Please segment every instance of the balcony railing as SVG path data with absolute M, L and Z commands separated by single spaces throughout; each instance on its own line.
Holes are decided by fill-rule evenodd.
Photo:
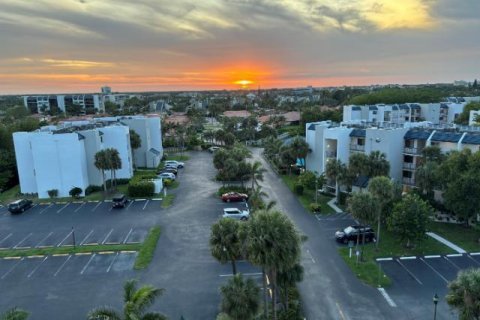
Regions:
M 411 186 L 415 185 L 415 179 L 413 178 L 409 178 L 405 177 L 402 179 L 403 183 L 404 184 L 409 185 L 413 185 Z
M 336 158 L 337 156 L 337 155 L 336 151 L 325 151 L 325 154 L 327 158 Z
M 412 170 L 416 169 L 416 163 L 404 162 L 403 164 L 403 168 L 405 169 L 409 169 Z
M 416 154 L 421 154 L 422 149 L 417 148 L 413 148 L 405 147 L 404 149 L 404 153 L 409 154 L 413 154 L 418 155 Z
M 365 151 L 365 145 L 351 144 L 350 145 L 350 150 L 355 151 Z

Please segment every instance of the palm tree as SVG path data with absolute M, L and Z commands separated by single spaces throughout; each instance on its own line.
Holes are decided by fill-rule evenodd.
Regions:
M 340 182 L 342 181 L 345 175 L 347 170 L 345 164 L 342 163 L 341 160 L 337 159 L 331 159 L 327 161 L 326 167 L 325 174 L 327 178 L 335 181 L 335 192 L 337 203 L 339 200 Z
M 8 310 L 5 312 L 6 313 L 0 314 L 0 320 L 24 320 L 28 319 L 29 315 L 29 312 L 26 311 L 18 308 L 16 307 L 13 308 Z
M 116 188 L 116 171 L 121 169 L 122 167 L 122 163 L 118 150 L 114 149 L 115 148 L 110 148 L 108 153 L 111 165 L 111 167 L 110 168 L 113 174 L 113 184 Z
M 415 173 L 415 180 L 416 186 L 421 190 L 422 194 L 426 194 L 428 199 L 433 199 L 433 191 L 435 186 L 437 182 L 437 177 L 438 163 L 431 161 L 427 161 L 422 165 L 418 167 Z
M 263 181 L 263 173 L 266 172 L 266 169 L 262 168 L 262 165 L 260 161 L 256 161 L 253 163 L 249 164 L 250 177 L 252 185 L 251 186 L 252 191 L 254 191 L 254 187 L 255 185 L 259 185 L 258 181 Z
M 221 306 L 222 311 L 229 315 L 234 320 L 248 320 L 253 319 L 257 312 L 259 307 L 259 294 L 260 290 L 253 279 L 249 278 L 245 281 L 240 273 L 229 280 L 227 284 L 221 287 L 222 297 L 223 295 Z
M 304 139 L 297 137 L 292 142 L 289 146 L 293 156 L 297 159 L 304 159 L 304 164 L 306 169 L 306 157 L 309 151 L 309 146 L 307 142 Z
M 388 160 L 387 161 L 386 156 L 385 154 L 380 152 L 381 151 L 372 151 L 368 157 L 369 172 L 368 176 L 370 177 L 383 176 L 388 176 L 389 174 L 390 168 L 390 164 Z
M 394 189 L 391 181 L 389 177 L 383 176 L 373 177 L 369 182 L 368 187 L 368 191 L 372 194 L 375 200 L 378 204 L 377 209 L 377 225 L 376 246 L 377 250 L 380 240 L 380 231 L 382 219 L 382 214 L 384 217 L 384 212 L 387 205 L 393 197 L 394 193 L 393 194 Z
M 141 138 L 134 130 L 130 129 L 129 131 L 130 137 L 130 143 L 132 151 L 132 157 L 134 166 L 136 169 L 135 158 L 135 153 L 133 152 L 139 148 L 140 148 L 142 143 Z
M 211 255 L 223 264 L 231 260 L 233 274 L 236 275 L 236 260 L 241 254 L 241 248 L 242 244 L 239 235 L 239 223 L 232 219 L 222 219 L 213 225 L 212 224 L 210 240 Z
M 265 273 L 268 272 L 272 287 L 272 300 L 273 320 L 277 319 L 276 307 L 277 293 L 277 274 L 291 269 L 295 264 L 299 262 L 301 249 L 300 248 L 300 238 L 292 222 L 283 214 L 277 211 L 270 212 L 264 211 L 260 211 L 248 222 L 245 240 L 245 246 L 248 259 L 255 265 L 261 266 L 263 275 L 264 299 L 264 312 L 266 317 L 268 313 L 267 308 L 267 294 Z
M 138 289 L 137 288 L 137 280 L 128 280 L 124 286 L 124 300 L 123 315 L 117 311 L 109 307 L 102 307 L 91 310 L 87 316 L 87 320 L 166 320 L 167 318 L 160 313 L 152 312 L 145 313 L 146 309 L 152 305 L 157 297 L 164 293 L 164 289 L 156 288 L 150 285 L 145 285 Z
M 105 178 L 105 170 L 108 170 L 109 166 L 107 159 L 107 155 L 105 150 L 99 150 L 95 155 L 95 159 L 94 164 L 97 169 L 101 171 L 103 187 L 105 192 L 107 191 L 106 187 Z
M 446 297 L 446 300 L 449 305 L 459 311 L 459 319 L 463 320 L 480 319 L 480 304 L 478 303 L 480 300 L 480 269 L 470 269 L 468 270 L 460 271 L 456 279 L 448 284 L 449 292 Z
M 287 311 L 289 308 L 288 289 L 293 286 L 294 286 L 296 282 L 299 282 L 303 280 L 304 270 L 303 266 L 299 262 L 291 268 L 282 272 L 278 272 L 277 279 L 280 289 L 280 293 L 283 288 L 283 302 Z

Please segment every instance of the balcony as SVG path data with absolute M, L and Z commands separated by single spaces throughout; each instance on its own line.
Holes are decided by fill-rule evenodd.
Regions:
M 404 178 L 402 180 L 403 184 L 408 185 L 414 186 L 415 184 L 415 179 L 413 178 L 402 177 Z
M 417 155 L 421 154 L 422 150 L 423 149 L 415 148 L 405 147 L 404 149 L 404 153 L 407 154 L 412 154 Z
M 337 156 L 337 152 L 335 151 L 325 151 L 325 154 L 326 158 L 336 158 Z
M 416 163 L 404 162 L 403 164 L 403 168 L 406 169 L 411 170 L 415 170 L 416 168 Z
M 364 152 L 365 150 L 365 145 L 351 144 L 350 145 L 350 150 L 353 151 L 357 151 Z

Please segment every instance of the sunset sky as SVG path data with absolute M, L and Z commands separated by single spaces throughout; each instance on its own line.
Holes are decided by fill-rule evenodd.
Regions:
M 98 92 L 103 85 L 110 85 L 114 91 L 145 91 L 227 89 L 240 88 L 243 80 L 251 81 L 249 86 L 254 88 L 380 84 L 395 83 L 427 83 L 480 79 L 480 0 L 155 0 L 0 0 L 0 93 Z

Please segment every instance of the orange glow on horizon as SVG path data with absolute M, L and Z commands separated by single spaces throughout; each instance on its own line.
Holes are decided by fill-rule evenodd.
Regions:
M 243 88 L 249 88 L 247 87 L 255 82 L 248 80 L 237 80 L 239 81 L 235 81 L 234 84 L 238 84 L 239 85 Z

